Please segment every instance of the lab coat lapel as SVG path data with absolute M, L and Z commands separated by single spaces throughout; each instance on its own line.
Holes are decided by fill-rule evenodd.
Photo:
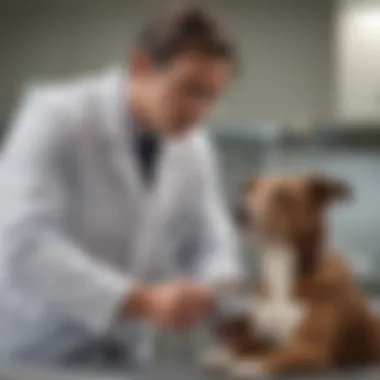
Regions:
M 135 199 L 135 205 L 139 204 L 138 200 L 143 193 L 143 185 L 138 170 L 137 161 L 134 152 L 134 144 L 132 132 L 126 104 L 128 103 L 129 94 L 128 87 L 128 79 L 125 71 L 118 71 L 115 75 L 109 90 L 108 99 L 110 112 L 109 114 L 108 127 L 109 135 L 113 144 L 112 156 L 113 162 L 120 175 L 125 187 L 128 188 L 129 192 Z
M 142 227 L 145 223 L 147 205 L 149 197 L 145 190 L 141 179 L 141 175 L 139 175 L 131 126 L 127 108 L 129 94 L 128 87 L 128 78 L 124 70 L 118 70 L 112 74 L 110 80 L 106 85 L 105 93 L 107 116 L 107 129 L 109 141 L 112 148 L 110 151 L 112 163 L 115 172 L 119 178 L 125 196 L 125 200 L 128 204 L 128 213 L 125 217 L 126 252 L 128 271 L 133 277 L 139 277 L 136 260 L 138 248 L 141 244 L 140 239 L 143 234 L 141 233 Z
M 114 148 L 112 153 L 113 163 L 121 178 L 126 192 L 127 201 L 132 203 L 134 207 L 134 214 L 129 217 L 128 224 L 134 223 L 132 255 L 132 265 L 130 269 L 135 277 L 140 278 L 145 277 L 152 266 L 162 259 L 162 254 L 159 250 L 160 242 L 163 237 L 165 223 L 175 207 L 176 182 L 178 175 L 175 169 L 175 143 L 164 140 L 161 159 L 158 164 L 156 180 L 149 190 L 144 185 L 142 177 L 139 171 L 133 138 L 132 127 L 125 104 L 128 104 L 128 85 L 126 76 L 119 73 L 109 95 L 109 105 L 111 109 L 109 123 L 110 134 Z M 171 253 L 165 252 L 166 256 Z
M 173 145 L 169 142 L 165 140 L 162 154 L 157 173 L 157 180 L 148 197 L 145 198 L 146 202 L 144 206 L 144 214 L 140 232 L 137 243 L 135 255 L 136 260 L 135 265 L 136 272 L 142 277 L 152 275 L 163 262 L 172 262 L 168 257 L 172 255 L 170 251 L 163 252 L 162 247 L 162 240 L 166 240 L 165 229 L 166 225 L 171 213 L 175 212 L 176 198 L 176 190 L 177 174 L 172 166 L 174 152 Z M 172 271 L 168 266 L 167 271 Z

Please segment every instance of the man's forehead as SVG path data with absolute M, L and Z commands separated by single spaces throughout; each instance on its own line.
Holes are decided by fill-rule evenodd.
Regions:
M 232 69 L 230 62 L 220 58 L 214 57 L 199 53 L 195 52 L 187 52 L 180 55 L 173 60 L 170 66 L 173 70 L 171 71 L 174 73 L 183 73 L 185 72 L 195 78 L 204 78 L 213 79 L 221 77 L 226 78 L 230 76 Z M 205 71 L 206 76 L 201 74 Z M 200 66 L 203 70 L 200 72 Z

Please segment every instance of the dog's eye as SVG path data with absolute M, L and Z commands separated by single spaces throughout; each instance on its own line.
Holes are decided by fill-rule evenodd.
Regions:
M 295 202 L 294 198 L 291 195 L 284 191 L 279 191 L 274 194 L 274 201 L 279 207 L 288 209 L 294 206 Z

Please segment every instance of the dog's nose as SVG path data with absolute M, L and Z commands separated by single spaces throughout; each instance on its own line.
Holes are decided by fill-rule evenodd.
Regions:
M 245 226 L 250 223 L 251 223 L 251 217 L 245 207 L 240 203 L 239 203 L 235 205 L 233 211 L 233 216 L 236 223 L 240 226 Z
M 254 187 L 256 183 L 256 179 L 252 179 L 252 178 L 243 182 L 240 186 L 240 194 L 244 195 L 243 196 L 250 192 Z

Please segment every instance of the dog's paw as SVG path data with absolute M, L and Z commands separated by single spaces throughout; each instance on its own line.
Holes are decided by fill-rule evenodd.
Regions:
M 225 371 L 229 369 L 232 363 L 232 356 L 229 350 L 226 348 L 219 347 L 214 349 L 208 350 L 202 354 L 199 361 L 201 366 L 204 370 L 211 371 Z
M 254 359 L 245 359 L 247 360 L 242 360 L 234 363 L 230 368 L 230 374 L 233 378 L 238 379 L 266 379 L 267 374 L 264 369 L 260 362 Z

